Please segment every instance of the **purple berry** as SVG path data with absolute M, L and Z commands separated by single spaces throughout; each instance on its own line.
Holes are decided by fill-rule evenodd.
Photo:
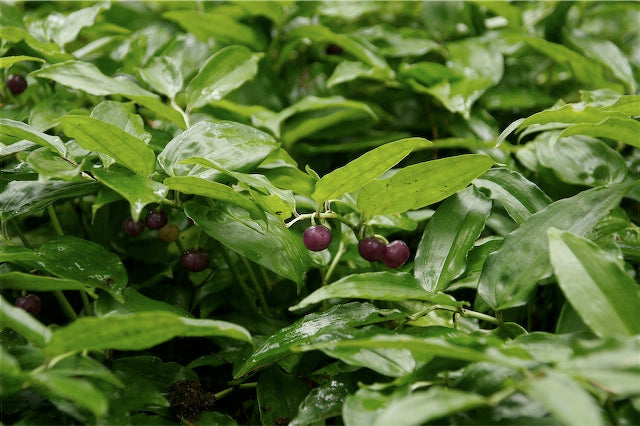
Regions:
M 140 220 L 136 222 L 133 221 L 132 217 L 128 217 L 123 223 L 122 228 L 125 233 L 130 236 L 136 236 L 142 233 L 144 229 L 144 223 Z
M 145 222 L 147 227 L 153 230 L 157 230 L 165 226 L 168 222 L 168 215 L 166 211 L 161 209 L 151 211 L 147 216 Z
M 168 243 L 176 241 L 178 237 L 180 232 L 178 227 L 174 224 L 168 224 L 158 230 L 158 236 L 164 241 Z
M 321 225 L 316 225 L 308 228 L 303 232 L 303 243 L 309 250 L 314 251 L 320 251 L 326 249 L 329 245 L 331 243 L 332 237 L 330 230 L 326 227 Z
M 185 251 L 181 258 L 181 264 L 188 270 L 192 272 L 196 272 L 201 271 L 207 268 L 209 264 L 209 258 L 208 254 L 204 249 L 200 248 L 193 248 Z
M 38 296 L 34 294 L 28 294 L 16 300 L 15 305 L 16 306 L 23 309 L 32 315 L 36 315 L 40 311 L 41 307 L 41 302 Z
M 384 242 L 380 239 L 375 237 L 368 237 L 361 240 L 358 245 L 358 250 L 361 256 L 365 259 L 372 262 L 378 261 L 382 259 L 386 251 L 386 246 Z
M 339 55 L 343 53 L 343 49 L 339 46 L 335 44 L 329 44 L 326 48 L 326 53 L 330 55 Z
M 25 90 L 27 86 L 27 82 L 22 76 L 18 75 L 10 75 L 6 82 L 6 87 L 10 90 L 13 95 L 17 95 L 21 94 Z
M 384 264 L 389 267 L 394 269 L 398 268 L 404 264 L 408 260 L 410 256 L 410 249 L 404 241 L 399 240 L 395 240 L 387 245 L 384 255 L 382 259 Z

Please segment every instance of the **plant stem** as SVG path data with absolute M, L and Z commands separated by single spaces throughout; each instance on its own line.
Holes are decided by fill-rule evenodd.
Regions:
M 80 293 L 81 296 L 84 309 L 87 316 L 92 316 L 93 314 L 93 310 L 90 302 L 86 293 L 86 292 L 81 290 Z
M 345 245 L 343 240 L 341 240 L 336 253 L 330 264 L 328 269 L 323 279 L 323 285 L 328 284 L 329 280 L 339 261 L 341 257 L 345 252 Z
M 29 242 L 24 235 L 18 224 L 14 221 L 13 220 L 12 223 L 21 241 L 26 248 L 31 249 L 33 248 Z
M 48 205 L 50 206 L 47 206 L 47 211 L 49 214 L 50 219 L 51 217 L 51 223 L 52 225 L 59 237 L 62 237 L 64 234 L 60 225 L 60 221 L 58 219 L 58 215 L 57 215 L 55 210 L 52 205 Z
M 77 319 L 77 315 L 73 308 L 68 301 L 62 291 L 56 289 L 53 293 L 60 305 L 65 314 L 69 320 L 73 321 Z
M 254 313 L 260 313 L 252 297 L 251 292 L 246 283 L 244 279 L 240 274 L 238 270 L 228 254 L 225 249 L 221 249 L 221 251 L 229 268 L 240 286 L 247 300 L 250 311 Z
M 267 315 L 269 314 L 269 308 L 265 298 L 264 293 L 256 276 L 251 265 L 247 259 L 243 257 L 240 257 L 248 273 L 251 282 L 257 295 L 260 305 L 264 313 Z
M 257 386 L 257 382 L 253 382 L 249 383 L 245 383 L 230 387 L 223 390 L 215 394 L 214 395 L 214 396 L 216 400 L 221 398 L 233 392 L 233 390 L 238 389 L 247 389 L 256 388 Z
M 474 318 L 488 322 L 498 326 L 502 326 L 503 322 L 496 318 L 489 315 L 474 311 L 463 308 L 461 308 L 461 315 Z

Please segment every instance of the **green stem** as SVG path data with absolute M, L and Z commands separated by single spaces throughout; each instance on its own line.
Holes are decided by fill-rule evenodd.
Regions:
M 81 296 L 84 309 L 87 316 L 92 316 L 93 314 L 93 310 L 91 304 L 87 295 L 86 292 L 81 290 L 80 293 Z
M 26 248 L 31 249 L 33 248 L 29 242 L 24 235 L 18 224 L 14 221 L 12 221 L 13 226 L 21 241 Z
M 246 258 L 240 257 L 248 273 L 251 282 L 257 295 L 260 305 L 264 313 L 267 315 L 269 314 L 269 308 L 265 298 L 264 293 L 256 276 L 251 265 Z
M 65 314 L 71 322 L 77 319 L 77 315 L 73 308 L 68 301 L 64 295 L 61 290 L 55 290 L 53 293 L 60 305 Z
M 504 325 L 502 321 L 496 318 L 489 315 L 474 311 L 463 308 L 461 308 L 461 315 L 468 317 L 474 318 L 488 322 L 501 327 Z
M 267 289 L 271 290 L 272 286 L 272 282 L 268 275 L 266 270 L 265 269 L 262 265 L 259 265 L 259 269 L 261 273 L 262 278 Z
M 233 392 L 233 390 L 238 389 L 247 389 L 256 388 L 257 386 L 257 382 L 253 382 L 249 383 L 245 383 L 230 387 L 223 390 L 215 394 L 214 395 L 214 396 L 216 400 L 221 398 Z
M 55 210 L 51 204 L 47 208 L 48 213 L 55 231 L 58 236 L 63 236 L 64 234 L 59 221 L 56 213 Z
M 336 253 L 330 264 L 328 269 L 323 279 L 323 286 L 328 284 L 332 274 L 334 271 L 341 257 L 345 252 L 345 245 L 343 240 L 341 240 Z
M 251 312 L 256 313 L 260 313 L 252 297 L 251 292 L 246 283 L 244 279 L 240 274 L 238 270 L 228 254 L 225 249 L 221 249 L 221 251 L 229 268 L 240 286 L 247 300 L 248 305 Z

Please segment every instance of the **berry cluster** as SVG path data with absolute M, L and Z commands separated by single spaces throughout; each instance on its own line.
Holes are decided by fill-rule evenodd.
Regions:
M 404 241 L 398 240 L 393 241 L 386 245 L 382 239 L 375 237 L 366 237 L 361 240 L 358 245 L 358 250 L 361 256 L 365 259 L 372 262 L 382 261 L 387 266 L 394 269 L 398 268 L 404 264 L 410 257 L 410 249 Z M 320 251 L 325 249 L 331 244 L 332 236 L 330 231 L 327 227 L 320 225 L 314 225 L 303 231 L 303 243 L 310 251 Z

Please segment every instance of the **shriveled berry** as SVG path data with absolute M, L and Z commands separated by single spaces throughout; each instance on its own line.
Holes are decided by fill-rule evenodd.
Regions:
M 321 225 L 315 225 L 306 229 L 303 233 L 303 243 L 309 250 L 314 251 L 320 251 L 326 249 L 329 245 L 331 243 L 332 237 L 330 230 L 326 227 Z
M 180 232 L 178 227 L 174 224 L 168 224 L 158 230 L 158 236 L 164 241 L 168 243 L 176 241 L 178 237 Z
M 209 264 L 209 258 L 208 254 L 204 249 L 200 248 L 193 248 L 185 251 L 181 258 L 181 264 L 188 270 L 192 272 L 196 272 L 201 271 L 207 268 Z
M 153 230 L 157 230 L 165 226 L 168 222 L 168 215 L 166 211 L 162 209 L 153 210 L 149 212 L 146 218 L 145 222 L 148 228 Z
M 132 217 L 128 217 L 123 223 L 122 228 L 125 233 L 130 236 L 136 236 L 142 233 L 145 227 L 144 223 L 140 220 L 136 222 L 133 221 Z
M 391 268 L 398 268 L 404 264 L 408 260 L 410 256 L 410 249 L 404 241 L 399 240 L 395 240 L 387 245 L 385 251 L 384 255 L 382 259 L 385 265 Z
M 21 94 L 25 90 L 27 86 L 27 82 L 22 76 L 18 75 L 10 75 L 7 79 L 6 83 L 6 87 L 10 90 L 13 95 L 17 95 Z
M 329 44 L 326 48 L 326 53 L 330 55 L 339 55 L 343 53 L 343 49 L 338 45 L 334 44 Z
M 41 307 L 41 302 L 38 296 L 34 294 L 28 294 L 16 300 L 15 305 L 16 306 L 23 309 L 33 315 L 35 315 L 40 311 Z
M 368 237 L 361 240 L 358 245 L 358 250 L 361 256 L 365 259 L 372 262 L 378 261 L 382 259 L 386 251 L 386 246 L 384 242 L 380 239 L 375 237 Z

